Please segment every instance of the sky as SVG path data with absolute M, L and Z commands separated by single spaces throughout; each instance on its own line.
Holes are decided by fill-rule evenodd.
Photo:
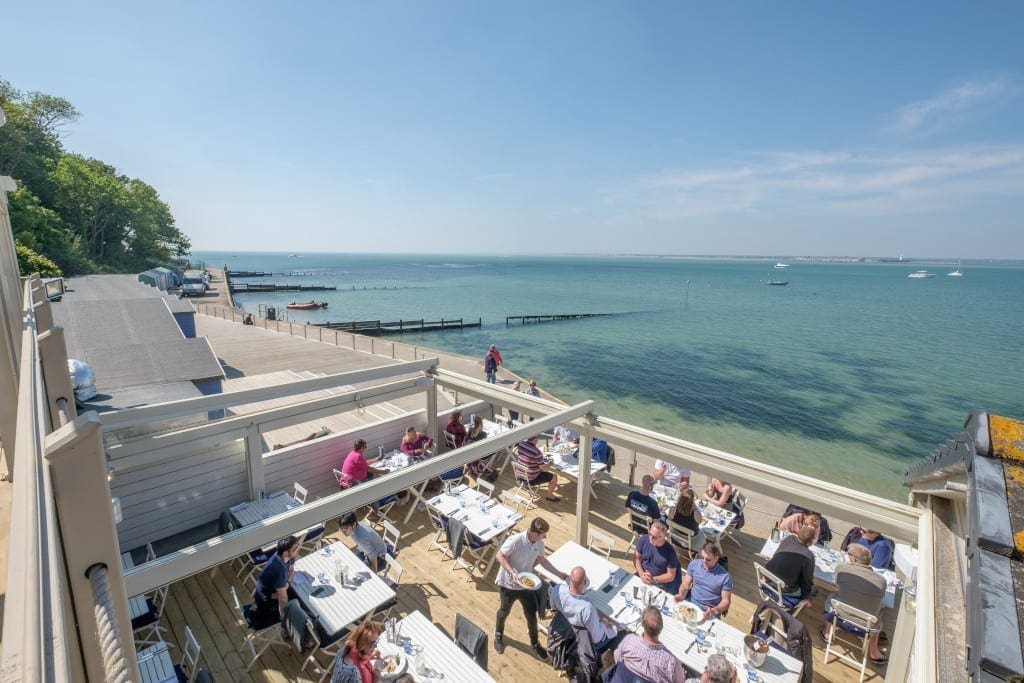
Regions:
M 66 131 L 66 148 L 105 161 L 157 188 L 196 250 L 510 254 L 575 253 L 842 255 L 1024 259 L 1024 2 L 869 2 L 417 2 L 54 2 L 39 0 L 0 8 L 0 77 L 18 87 L 67 97 L 82 114 Z

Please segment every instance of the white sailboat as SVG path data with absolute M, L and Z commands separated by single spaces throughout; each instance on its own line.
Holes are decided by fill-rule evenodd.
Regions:
M 957 266 L 955 270 L 947 274 L 948 277 L 963 277 L 963 273 L 961 270 L 961 262 L 958 260 Z

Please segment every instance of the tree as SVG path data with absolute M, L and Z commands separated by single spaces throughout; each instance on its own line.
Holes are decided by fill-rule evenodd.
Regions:
M 20 273 L 23 277 L 37 272 L 43 277 L 58 277 L 62 275 L 61 269 L 52 261 L 44 256 L 40 255 L 30 248 L 15 240 L 15 249 Z

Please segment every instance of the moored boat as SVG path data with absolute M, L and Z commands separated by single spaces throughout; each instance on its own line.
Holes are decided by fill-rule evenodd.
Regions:
M 936 277 L 936 274 L 926 270 L 919 270 L 914 272 L 907 275 L 907 278 L 912 279 L 923 279 L 932 278 Z
M 785 263 L 781 262 L 777 262 L 774 267 L 774 268 L 779 269 L 785 269 L 790 267 L 790 264 Z
M 292 302 L 287 304 L 286 308 L 292 310 L 315 310 L 327 308 L 329 303 L 325 302 L 319 302 L 314 300 L 309 302 Z
M 947 273 L 947 277 L 963 277 L 963 273 L 961 269 L 960 261 L 959 260 L 957 266 L 954 271 Z

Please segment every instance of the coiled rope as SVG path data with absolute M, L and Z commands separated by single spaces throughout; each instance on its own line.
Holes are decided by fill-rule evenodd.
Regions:
M 116 615 L 111 598 L 106 565 L 96 564 L 88 570 L 87 575 L 90 581 L 94 604 L 94 612 L 105 674 L 105 680 L 109 683 L 130 683 L 128 668 L 121 642 Z

